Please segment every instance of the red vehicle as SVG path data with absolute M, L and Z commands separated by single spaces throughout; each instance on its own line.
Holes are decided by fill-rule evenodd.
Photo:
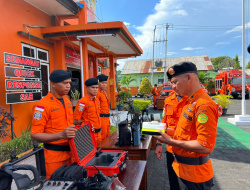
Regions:
M 215 76 L 215 90 L 216 94 L 220 94 L 231 95 L 235 98 L 242 95 L 242 71 L 237 69 L 231 69 L 233 70 L 225 71 Z M 250 86 L 250 76 L 246 76 L 246 80 L 245 93 L 246 96 L 249 96 L 249 91 L 247 90 Z
M 170 84 L 171 83 L 163 83 L 163 86 L 161 95 L 164 96 L 168 96 L 173 90 Z

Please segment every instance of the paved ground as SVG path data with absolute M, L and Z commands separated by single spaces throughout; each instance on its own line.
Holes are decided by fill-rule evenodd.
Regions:
M 214 178 L 214 182 L 215 186 L 212 188 L 215 190 L 232 190 L 236 189 L 241 190 L 250 189 L 250 182 L 249 178 L 250 174 L 250 126 L 240 127 L 235 126 L 227 122 L 227 118 L 232 117 L 235 115 L 241 115 L 241 100 L 236 98 L 233 102 L 226 115 L 219 118 L 217 139 L 215 148 L 211 156 L 211 158 L 213 165 L 215 177 Z M 166 167 L 166 159 L 165 157 L 160 161 L 157 160 L 154 154 L 154 151 L 150 151 L 148 162 L 148 184 L 149 190 L 165 190 L 169 189 L 168 179 Z M 246 100 L 246 106 L 247 110 L 246 113 L 250 116 L 250 100 Z M 151 108 L 149 112 L 158 112 Z

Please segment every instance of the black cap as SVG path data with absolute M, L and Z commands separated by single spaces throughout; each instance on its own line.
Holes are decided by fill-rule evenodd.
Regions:
M 50 77 L 49 77 L 51 82 L 55 82 L 56 83 L 61 82 L 65 80 L 70 79 L 72 74 L 71 71 L 68 71 L 60 69 L 57 69 L 53 71 L 50 75 Z
M 101 74 L 99 75 L 95 78 L 99 79 L 99 82 L 106 81 L 108 80 L 108 76 L 104 75 L 105 74 Z
M 168 69 L 167 73 L 168 79 L 172 79 L 170 78 L 177 76 L 181 74 L 188 73 L 197 73 L 197 68 L 195 64 L 191 62 L 181 62 L 179 63 L 174 65 Z
M 86 80 L 85 83 L 86 86 L 98 85 L 98 81 L 99 82 L 97 78 L 90 78 Z
M 156 84 L 153 86 L 157 86 L 157 84 Z

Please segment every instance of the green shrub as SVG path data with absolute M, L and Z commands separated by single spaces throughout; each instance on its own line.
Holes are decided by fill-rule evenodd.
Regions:
M 233 96 L 229 95 L 220 94 L 215 96 L 214 95 L 213 100 L 217 103 L 223 108 L 228 108 L 229 106 L 229 105 L 233 102 L 227 98 L 233 98 Z
M 117 130 L 117 128 L 115 126 L 111 125 L 110 128 L 110 134 L 111 134 Z
M 140 110 L 141 111 L 146 108 L 149 107 L 150 104 L 152 103 L 151 100 L 135 100 L 134 99 L 133 104 L 134 107 L 138 107 Z
M 152 93 L 152 85 L 149 80 L 145 77 L 145 78 L 142 79 L 141 84 L 139 87 L 139 90 L 138 90 L 141 95 L 150 94 Z
M 132 98 L 132 94 L 128 91 L 121 91 L 121 93 L 120 91 L 118 95 L 122 97 L 121 98 L 123 102 L 127 102 L 131 100 Z

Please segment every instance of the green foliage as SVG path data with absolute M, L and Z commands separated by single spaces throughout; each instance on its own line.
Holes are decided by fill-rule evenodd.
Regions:
M 213 100 L 217 103 L 223 108 L 229 108 L 229 105 L 233 102 L 229 99 L 227 98 L 233 98 L 233 96 L 229 95 L 220 94 L 215 96 L 214 95 Z
M 0 106 L 0 139 L 4 139 L 2 138 L 9 136 L 9 128 L 11 124 L 11 122 L 15 121 L 15 117 L 12 115 L 14 114 L 8 111 L 4 108 Z
M 235 62 L 234 61 L 231 57 L 227 56 L 217 56 L 219 57 L 215 57 L 210 59 L 213 65 L 215 70 L 221 70 L 226 67 L 234 67 Z
M 110 134 L 111 134 L 117 130 L 117 128 L 115 126 L 111 125 L 110 128 Z
M 129 86 L 131 82 L 135 81 L 137 80 L 130 76 L 123 76 L 121 79 L 120 83 L 128 87 L 127 88 L 129 91 Z
M 152 85 L 149 80 L 145 77 L 145 78 L 142 79 L 141 84 L 139 87 L 139 90 L 138 90 L 141 95 L 150 94 L 151 94 L 152 90 Z
M 72 91 L 71 89 L 71 99 L 74 100 L 79 100 L 80 96 L 80 92 L 79 91 L 75 89 L 75 91 Z
M 121 91 L 117 94 L 119 95 L 116 95 L 116 100 L 117 104 L 115 105 L 124 105 L 124 102 L 127 102 L 131 100 L 132 98 L 132 94 L 128 91 Z
M 202 72 L 198 72 L 199 80 L 201 83 L 205 83 L 209 80 L 210 76 L 208 72 L 204 72 L 200 71 Z
M 33 144 L 32 142 L 30 133 L 26 133 L 19 137 L 12 140 L 8 142 L 6 142 L 0 143 L 0 162 L 2 162 L 6 160 L 10 159 L 11 152 L 15 150 L 16 152 L 16 154 L 20 154 L 29 150 L 33 148 Z
M 234 60 L 234 69 L 241 69 L 239 58 L 237 53 L 236 56 Z
M 140 111 L 141 111 L 146 108 L 150 106 L 148 105 L 151 105 L 152 101 L 151 103 L 151 100 L 135 100 L 134 99 L 133 104 L 134 107 L 138 107 Z
M 250 69 L 250 61 L 249 61 L 246 67 L 246 69 Z
M 206 87 L 211 95 L 211 91 L 214 87 L 215 89 L 215 85 L 214 81 L 210 80 L 209 81 Z

